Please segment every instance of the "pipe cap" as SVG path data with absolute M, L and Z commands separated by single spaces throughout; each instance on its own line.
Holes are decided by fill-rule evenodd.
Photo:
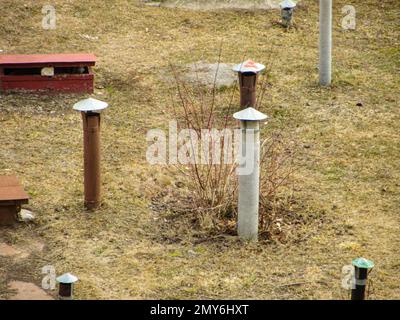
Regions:
M 99 113 L 102 110 L 108 107 L 108 103 L 93 98 L 89 98 L 80 101 L 73 106 L 73 109 L 78 111 L 85 112 L 95 112 Z
M 262 64 L 257 63 L 252 60 L 247 60 L 233 67 L 233 71 L 241 73 L 251 72 L 252 73 L 256 73 L 256 74 L 265 69 L 265 66 Z
M 70 284 L 74 283 L 78 281 L 78 278 L 75 276 L 69 273 L 66 273 L 56 278 L 57 282 L 65 284 Z
M 243 110 L 242 110 L 234 114 L 233 117 L 238 120 L 243 121 L 259 121 L 264 120 L 268 118 L 268 116 L 262 113 L 251 107 L 248 108 Z
M 358 268 L 363 269 L 370 269 L 374 267 L 374 265 L 373 261 L 363 258 L 357 258 L 352 261 L 352 265 Z
M 291 0 L 285 0 L 280 3 L 281 8 L 285 8 L 292 9 L 296 7 L 296 3 Z

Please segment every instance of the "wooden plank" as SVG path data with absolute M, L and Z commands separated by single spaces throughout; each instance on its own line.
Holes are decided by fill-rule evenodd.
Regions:
M 8 75 L 0 76 L 0 81 L 5 82 L 12 82 L 35 81 L 53 81 L 76 80 L 94 80 L 94 75 L 90 73 L 88 74 L 65 74 L 55 75 L 50 77 L 38 75 Z
M 28 195 L 23 189 L 17 178 L 14 176 L 0 176 L 0 201 L 17 201 L 21 203 L 27 203 L 29 199 Z
M 74 64 L 94 65 L 96 61 L 96 56 L 93 54 L 81 54 L 45 54 L 23 55 L 0 55 L 0 65 L 4 66 L 21 65 L 43 65 L 63 63 Z
M 16 176 L 11 175 L 9 176 L 0 176 L 0 187 L 18 186 L 19 184 L 19 182 Z
M 76 93 L 93 93 L 94 90 L 93 79 L 89 78 L 85 79 L 74 79 L 52 80 L 51 78 L 47 80 L 43 79 L 39 81 L 26 80 L 18 81 L 1 81 L 0 86 L 1 90 L 6 91 L 11 91 L 34 92 L 38 93 L 45 92 L 53 92 Z

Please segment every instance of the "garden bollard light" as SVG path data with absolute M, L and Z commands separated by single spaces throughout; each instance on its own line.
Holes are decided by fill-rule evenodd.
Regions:
M 66 273 L 56 279 L 59 284 L 59 299 L 62 300 L 72 300 L 73 298 L 73 289 L 74 283 L 78 281 L 77 277 L 69 273 Z
M 238 221 L 238 236 L 243 240 L 249 240 L 258 241 L 259 206 L 260 154 L 260 140 L 259 125 L 260 121 L 267 119 L 266 115 L 250 107 L 234 114 L 234 118 L 241 121 L 241 145 L 239 153 L 239 166 L 237 170 L 239 177 Z
M 242 110 L 249 107 L 256 107 L 256 86 L 259 72 L 266 68 L 264 65 L 257 63 L 251 60 L 248 60 L 244 62 L 233 67 L 233 71 L 238 72 L 240 89 L 240 104 Z
M 89 210 L 95 209 L 100 205 L 101 199 L 100 159 L 100 111 L 108 107 L 107 103 L 91 98 L 80 101 L 74 105 L 73 109 L 81 112 L 83 121 L 84 141 L 84 191 L 85 207 Z
M 290 0 L 285 0 L 280 3 L 281 11 L 282 23 L 286 28 L 290 26 L 292 22 L 292 19 L 295 6 L 296 8 L 296 3 Z
M 319 26 L 320 30 L 319 49 L 319 81 L 321 86 L 329 86 L 331 83 L 331 76 L 332 54 L 332 0 L 320 0 L 320 17 Z
M 355 281 L 354 286 L 351 293 L 351 300 L 365 300 L 365 292 L 367 283 L 368 271 L 374 267 L 374 263 L 371 261 L 364 258 L 359 258 L 352 261 L 352 264 L 355 268 Z

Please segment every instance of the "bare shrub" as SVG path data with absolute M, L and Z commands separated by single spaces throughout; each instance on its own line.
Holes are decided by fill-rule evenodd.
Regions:
M 234 121 L 232 117 L 234 110 L 234 106 L 233 102 L 236 91 L 235 87 L 224 90 L 218 89 L 216 83 L 218 71 L 216 72 L 214 82 L 211 88 L 196 81 L 195 85 L 187 83 L 180 78 L 175 68 L 171 66 L 172 71 L 174 75 L 177 93 L 176 98 L 172 98 L 175 116 L 178 121 L 178 128 L 193 129 L 196 133 L 198 142 L 202 145 L 204 141 L 204 136 L 201 132 L 210 131 L 214 129 L 223 130 L 232 128 Z M 237 184 L 235 173 L 236 163 L 224 164 L 222 160 L 220 163 L 213 163 L 212 157 L 207 163 L 190 162 L 187 166 L 177 165 L 178 170 L 189 178 L 194 189 L 191 200 L 194 212 L 211 214 L 219 218 L 230 217 L 234 216 L 236 208 L 235 203 Z M 220 160 L 224 158 L 224 149 L 225 145 L 231 142 L 229 137 L 222 135 L 217 142 L 211 138 L 211 145 L 218 144 L 220 152 L 219 156 Z
M 236 173 L 236 163 L 229 164 L 199 163 L 195 162 L 185 166 L 179 165 L 175 167 L 189 179 L 190 196 L 186 198 L 186 212 L 195 212 L 199 221 L 207 221 L 208 229 L 213 225 L 224 224 L 235 230 L 237 210 L 237 195 L 238 181 Z M 176 92 L 170 96 L 174 107 L 174 113 L 180 128 L 194 129 L 198 141 L 202 141 L 201 129 L 210 130 L 214 128 L 221 130 L 238 127 L 232 116 L 238 109 L 238 85 L 222 90 L 217 88 L 216 82 L 218 73 L 217 69 L 213 85 L 211 88 L 197 81 L 194 85 L 181 79 L 176 68 L 171 66 L 176 86 Z M 285 203 L 279 191 L 290 182 L 290 177 L 293 170 L 293 156 L 292 147 L 280 133 L 273 133 L 262 143 L 261 156 L 260 209 L 260 233 L 265 234 L 267 238 L 282 238 L 284 232 L 285 219 L 283 215 Z M 257 108 L 261 105 L 262 100 L 267 96 L 268 81 L 264 78 L 259 85 L 259 92 L 257 102 Z M 221 137 L 221 159 L 224 146 L 227 142 L 225 137 Z

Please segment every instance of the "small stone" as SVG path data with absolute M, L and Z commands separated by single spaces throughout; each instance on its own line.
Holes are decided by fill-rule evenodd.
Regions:
M 21 221 L 29 223 L 34 221 L 35 217 L 31 211 L 24 209 L 23 208 L 19 214 L 19 216 Z
M 54 76 L 54 71 L 55 73 L 54 67 L 45 67 L 41 69 L 41 76 L 45 76 L 50 77 Z

